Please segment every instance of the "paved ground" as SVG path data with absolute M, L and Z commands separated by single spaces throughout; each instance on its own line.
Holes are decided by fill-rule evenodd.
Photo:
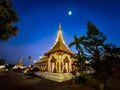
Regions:
M 44 79 L 42 79 L 38 77 L 33 77 L 25 75 L 24 74 L 11 71 L 6 71 L 8 72 L 0 72 L 0 90 L 78 90 L 80 89 L 76 86 L 72 87 L 74 86 L 71 86 L 70 81 L 60 83 Z

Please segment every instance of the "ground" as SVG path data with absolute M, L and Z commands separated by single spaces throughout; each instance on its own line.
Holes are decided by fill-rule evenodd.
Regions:
M 61 89 L 68 90 L 74 90 L 75 87 L 76 89 L 77 90 L 78 90 L 77 87 L 71 86 L 70 85 L 70 81 L 60 83 L 44 79 L 43 79 L 39 77 L 33 77 L 22 74 L 24 73 L 19 73 L 11 71 L 7 71 L 9 72 L 0 72 L 0 90 L 63 90 Z
M 6 71 L 8 72 L 0 72 L 0 90 L 99 90 L 86 84 L 73 84 L 72 81 L 68 81 L 59 83 L 54 81 L 48 80 L 38 77 L 33 77 L 22 74 L 24 73 L 19 73 L 11 71 Z M 107 90 L 120 90 L 120 80 L 114 80 L 112 81 L 113 85 L 112 85 L 113 87 L 109 89 L 104 89 Z

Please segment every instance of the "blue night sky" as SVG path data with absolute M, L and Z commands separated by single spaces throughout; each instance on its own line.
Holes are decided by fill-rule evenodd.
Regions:
M 107 41 L 106 42 L 115 44 L 120 47 L 119 37 L 120 39 L 120 1 L 118 0 L 11 0 L 14 9 L 18 14 L 19 20 L 20 21 L 15 24 L 18 26 L 19 30 L 18 34 L 16 37 L 12 37 L 8 40 L 4 42 L 0 42 L 0 58 L 5 59 L 7 64 L 8 63 L 14 63 L 14 64 L 18 63 L 19 59 L 23 56 L 23 63 L 26 64 L 28 59 L 29 54 L 32 57 L 30 61 L 32 65 L 34 60 L 35 60 L 39 61 L 39 57 L 44 55 L 45 51 L 46 52 L 52 47 L 57 35 L 58 27 L 59 23 L 61 23 L 62 27 L 63 37 L 67 45 L 71 42 L 73 41 L 73 36 L 76 35 L 79 37 L 82 35 L 86 35 L 86 30 L 87 32 L 86 25 L 88 20 L 89 20 L 95 24 L 107 37 Z M 71 10 L 73 14 L 69 16 L 67 12 Z M 74 48 L 71 50 L 75 52 Z

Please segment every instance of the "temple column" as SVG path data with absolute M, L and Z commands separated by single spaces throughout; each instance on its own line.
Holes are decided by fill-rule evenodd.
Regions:
M 51 71 L 50 62 L 49 60 L 48 62 L 48 72 L 50 72 Z
M 62 56 L 60 54 L 60 61 L 59 59 L 60 67 L 60 74 L 62 71 Z
M 57 69 L 59 74 L 59 54 L 58 56 L 57 59 L 58 57 L 57 62 Z
M 54 70 L 54 62 L 52 62 L 52 73 Z
M 52 72 L 52 62 L 50 62 L 50 72 Z
M 64 66 L 64 62 L 62 60 L 62 71 L 61 71 L 63 74 Z
M 70 71 L 69 70 L 69 62 L 66 62 L 66 72 Z
M 69 61 L 68 63 L 68 73 L 70 69 L 69 66 Z
M 72 70 L 72 64 L 70 59 L 69 64 L 69 72 L 73 71 Z
M 60 67 L 61 69 L 60 64 L 61 64 L 60 61 L 60 55 L 59 58 L 59 74 L 60 72 Z

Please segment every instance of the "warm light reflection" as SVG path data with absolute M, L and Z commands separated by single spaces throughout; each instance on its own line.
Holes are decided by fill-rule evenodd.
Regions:
M 34 63 L 38 62 L 36 61 L 38 60 L 34 60 Z

